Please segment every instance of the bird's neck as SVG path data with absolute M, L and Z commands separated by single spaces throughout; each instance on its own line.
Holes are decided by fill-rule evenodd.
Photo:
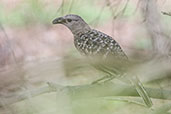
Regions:
M 74 36 L 81 36 L 79 35 L 84 34 L 90 31 L 92 29 L 88 26 L 86 26 L 80 29 L 74 29 L 70 31 L 72 32 Z

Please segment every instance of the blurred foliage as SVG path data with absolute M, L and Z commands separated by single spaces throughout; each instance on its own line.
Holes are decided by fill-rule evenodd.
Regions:
M 48 8 L 45 9 L 45 3 L 44 5 L 41 1 L 37 0 L 26 0 L 28 1 L 24 1 L 24 3 L 17 4 L 15 8 L 12 9 L 12 11 L 6 12 L 6 7 L 1 5 L 0 8 L 1 8 L 0 17 L 3 17 L 1 18 L 0 19 L 1 23 L 9 25 L 19 26 L 33 23 L 49 23 L 50 18 L 51 20 L 52 14 L 53 16 L 55 12 L 52 11 L 55 10 L 50 8 L 46 9 Z
M 84 18 L 88 23 L 92 24 L 97 22 L 102 24 L 109 20 L 114 18 L 115 16 L 134 19 L 134 16 L 136 8 L 135 4 L 131 4 L 133 3 L 129 1 L 127 5 L 125 2 L 119 5 L 115 6 L 111 6 L 111 4 L 107 4 L 107 0 L 103 2 L 98 0 L 63 0 L 63 2 L 56 2 L 52 4 L 47 4 L 42 0 L 24 0 L 20 3 L 14 5 L 17 5 L 13 8 L 9 8 L 3 4 L 0 4 L 0 22 L 4 25 L 17 27 L 18 26 L 22 26 L 38 24 L 43 24 L 50 25 L 52 20 L 57 17 L 70 13 L 77 14 Z M 79 113 L 86 114 L 113 114 L 115 113 L 120 114 L 124 113 L 127 114 L 131 114 L 132 112 L 140 114 L 151 114 L 153 111 L 153 114 L 162 114 L 166 113 L 169 114 L 170 105 L 163 105 L 167 102 L 171 102 L 169 100 L 165 101 L 166 100 L 157 100 L 157 104 L 155 101 L 153 108 L 157 109 L 154 111 L 144 107 L 128 102 L 113 100 L 112 99 L 108 100 L 101 98 L 83 99 L 79 99 L 74 100 L 69 98 L 68 93 L 62 92 L 57 92 L 49 93 L 30 98 L 30 94 L 28 92 L 28 99 L 12 104 L 12 109 L 14 113 L 19 114 L 54 114 L 58 113 L 63 114 L 81 114 Z M 49 72 L 55 71 L 54 76 L 59 75 L 59 73 L 55 67 L 51 68 L 46 64 L 45 67 L 41 65 L 35 68 L 30 70 L 29 72 L 32 76 L 36 72 L 42 72 L 38 75 L 42 78 L 44 76 L 53 75 Z M 77 74 L 82 76 L 85 74 L 89 75 L 92 78 L 97 78 L 92 76 L 100 74 L 92 73 L 89 66 L 87 69 L 82 69 L 82 72 L 78 73 L 73 71 L 74 66 L 76 62 L 81 62 L 77 60 L 73 61 L 66 59 L 73 64 L 71 65 L 66 65 L 68 72 L 64 73 L 73 73 L 74 77 Z M 145 48 L 149 48 L 151 43 L 148 37 L 150 36 L 137 35 L 137 37 L 147 38 L 148 39 L 143 39 L 136 42 L 136 46 L 141 49 Z M 166 27 L 171 28 L 170 24 L 171 18 L 170 16 L 162 16 L 162 21 L 169 25 Z M 159 70 L 161 66 L 155 68 L 155 65 L 149 65 L 149 70 L 156 69 L 155 73 Z M 75 77 L 77 78 L 76 82 L 80 82 L 82 85 L 81 79 L 85 81 L 86 79 L 82 77 Z M 155 79 L 155 84 L 161 85 L 161 80 L 156 81 Z M 143 78 L 146 75 L 144 71 L 148 71 L 145 68 L 142 72 Z M 71 81 L 75 80 L 72 76 L 67 78 Z M 167 83 L 170 83 L 170 79 L 166 77 Z M 36 70 L 41 68 L 39 67 L 42 66 L 42 71 Z M 152 73 L 150 74 L 145 77 L 150 77 Z M 153 78 L 158 78 L 155 74 Z M 76 66 L 77 68 L 81 68 L 80 66 Z M 125 8 L 124 12 L 121 11 Z M 159 76 L 164 79 L 161 75 Z M 164 81 L 163 83 L 167 85 Z M 162 105 L 160 108 L 159 105 Z M 80 65 L 79 63 L 76 65 Z M 6 107 L 7 109 L 10 107 Z
M 80 100 L 71 101 L 71 99 L 68 100 L 68 96 L 64 95 L 62 97 L 61 94 L 53 93 L 49 93 L 51 94 L 47 94 L 43 95 L 17 103 L 14 108 L 15 108 L 15 113 L 18 114 L 61 114 L 104 114 L 131 114 L 131 112 L 132 112 L 140 114 L 149 114 L 146 112 L 151 112 L 146 108 L 142 107 L 138 105 L 132 104 L 126 103 L 128 102 L 124 102 L 113 100 L 108 100 L 101 98 L 82 99 Z M 135 108 L 130 108 L 133 107 Z
M 28 25 L 29 24 L 34 23 L 51 24 L 51 22 L 55 17 L 63 15 L 70 13 L 77 14 L 81 16 L 89 23 L 93 22 L 98 20 L 98 22 L 102 23 L 106 22 L 103 20 L 107 20 L 112 18 L 110 17 L 116 16 L 125 8 L 124 12 L 120 15 L 124 16 L 129 17 L 134 15 L 136 8 L 136 7 L 132 2 L 128 2 L 128 4 L 124 3 L 124 2 L 118 6 L 113 6 L 107 5 L 107 2 L 103 2 L 105 3 L 97 5 L 99 1 L 97 0 L 67 0 L 63 0 L 63 3 L 57 2 L 53 4 L 46 4 L 45 1 L 37 0 L 25 0 L 18 4 L 14 4 L 17 5 L 13 8 L 8 10 L 8 9 L 4 4 L 0 4 L 0 22 L 7 25 L 18 26 Z M 166 23 L 170 22 L 171 18 L 167 16 L 165 16 L 162 19 L 167 22 Z M 112 12 L 111 8 L 112 6 L 113 10 Z
M 16 4 L 16 6 L 8 11 L 7 7 L 3 4 L 0 4 L 0 22 L 4 24 L 15 26 L 21 26 L 29 24 L 34 23 L 51 24 L 51 22 L 55 17 L 63 15 L 70 13 L 77 14 L 83 17 L 86 21 L 90 23 L 91 22 L 98 19 L 98 20 L 100 23 L 104 23 L 105 21 L 103 20 L 107 20 L 110 19 L 113 14 L 111 11 L 110 6 L 109 8 L 106 4 L 100 5 L 96 5 L 98 2 L 98 0 L 73 0 L 63 1 L 64 3 L 57 2 L 59 3 L 54 4 L 47 4 L 43 1 L 39 0 L 25 0 L 18 4 Z M 128 3 L 128 5 L 124 13 L 124 16 L 129 16 L 134 12 L 135 8 L 131 3 Z M 114 9 L 116 12 L 122 10 L 124 6 L 124 4 L 120 6 L 119 5 L 119 9 L 115 8 Z

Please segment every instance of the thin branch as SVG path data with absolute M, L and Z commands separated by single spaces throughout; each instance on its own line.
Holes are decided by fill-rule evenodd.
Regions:
M 164 15 L 171 16 L 171 12 L 162 12 L 164 11 L 160 12 Z
M 47 93 L 54 92 L 62 92 L 60 91 L 66 89 L 69 91 L 68 93 L 70 97 L 72 100 L 77 99 L 93 98 L 115 96 L 139 96 L 139 95 L 134 87 L 129 85 L 107 82 L 108 83 L 89 85 L 71 86 L 62 86 L 57 84 L 51 83 L 48 84 L 50 85 L 34 90 L 25 92 L 13 98 L 4 98 L 6 104 L 0 104 L 0 106 L 13 104 L 23 100 L 28 99 L 28 95 L 29 93 L 31 97 L 33 97 Z M 145 88 L 151 98 L 171 100 L 171 90 L 165 90 L 150 88 Z M 165 96 L 162 95 L 164 94 Z
M 64 8 L 65 0 L 62 0 L 62 2 L 60 6 L 59 7 L 56 12 L 58 13 L 62 12 L 60 13 L 64 14 Z
M 160 11 L 159 13 L 158 8 L 155 0 L 142 0 L 141 3 L 142 13 L 145 19 L 146 29 L 147 27 L 148 32 L 151 37 L 152 41 L 153 50 L 157 56 L 170 56 L 171 50 L 171 43 L 170 38 L 166 37 L 168 36 L 165 31 L 166 31 L 166 30 L 163 25 L 162 21 L 160 19 Z
M 12 43 L 11 45 L 10 40 L 4 28 L 0 22 L 0 28 L 3 33 L 4 33 L 6 40 L 5 40 L 8 45 L 8 47 L 11 51 L 13 58 L 15 63 L 17 63 L 17 61 L 14 50 L 13 51 Z
M 70 13 L 72 10 L 73 6 L 75 2 L 75 0 L 71 0 L 71 3 L 69 7 L 68 13 Z

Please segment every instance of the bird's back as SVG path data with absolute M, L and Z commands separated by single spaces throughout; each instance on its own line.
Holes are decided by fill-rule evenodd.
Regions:
M 86 32 L 87 33 L 82 33 L 75 35 L 74 36 L 74 43 L 76 48 L 83 54 L 89 56 L 100 56 L 105 58 L 109 56 L 120 58 L 126 58 L 127 60 L 127 57 L 125 53 L 123 51 L 118 43 L 111 37 L 99 31 L 92 29 L 91 30 Z

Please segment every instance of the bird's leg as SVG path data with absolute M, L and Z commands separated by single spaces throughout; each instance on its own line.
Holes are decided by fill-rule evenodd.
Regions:
M 103 77 L 92 82 L 92 84 L 103 83 L 103 82 L 107 82 L 107 79 L 108 81 L 113 79 L 114 78 L 116 77 L 111 75 L 107 75 Z
M 121 78 L 125 76 L 127 74 L 118 74 L 114 75 L 111 75 L 108 77 L 109 78 L 104 81 L 105 82 L 107 82 L 113 80 L 115 78 Z
M 109 76 L 111 77 L 107 77 L 109 78 L 103 81 L 106 82 L 113 80 L 113 79 L 117 77 L 113 75 Z

